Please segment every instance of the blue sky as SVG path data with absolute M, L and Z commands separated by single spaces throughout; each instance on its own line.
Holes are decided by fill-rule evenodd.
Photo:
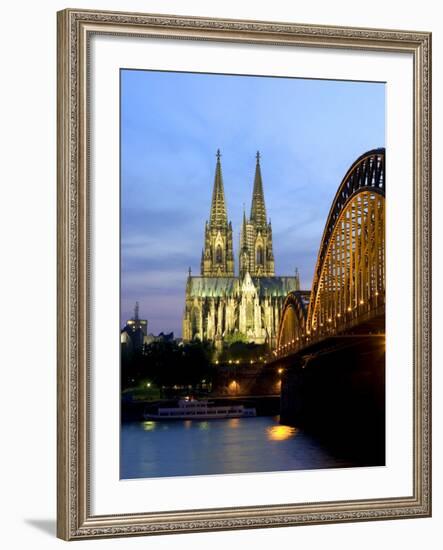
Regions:
M 204 226 L 209 214 L 217 148 L 221 149 L 223 178 L 229 218 L 233 224 L 236 272 L 238 268 L 238 245 L 243 203 L 248 214 L 251 203 L 256 151 L 260 150 L 267 213 L 272 221 L 276 275 L 293 275 L 296 266 L 300 270 L 302 288 L 310 289 L 318 250 L 325 222 L 336 190 L 347 169 L 358 156 L 368 150 L 385 145 L 385 86 L 381 83 L 371 83 L 130 70 L 121 70 L 121 324 L 132 316 L 135 300 L 140 301 L 140 317 L 148 319 L 150 332 L 171 331 L 180 337 L 186 278 L 189 265 L 195 275 L 199 275 Z

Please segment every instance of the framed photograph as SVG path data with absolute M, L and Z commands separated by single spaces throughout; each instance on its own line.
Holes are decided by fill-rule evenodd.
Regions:
M 65 539 L 176 533 L 420 517 L 431 515 L 430 206 L 431 35 L 427 32 L 336 27 L 68 9 L 58 13 L 58 536 Z

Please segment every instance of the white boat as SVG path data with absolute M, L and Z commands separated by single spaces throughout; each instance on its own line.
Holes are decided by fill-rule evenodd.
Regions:
M 256 417 L 256 408 L 247 408 L 242 405 L 218 405 L 208 400 L 184 399 L 180 399 L 176 407 L 158 407 L 157 413 L 145 412 L 144 417 L 147 420 L 174 420 L 191 419 L 200 420 L 230 418 Z

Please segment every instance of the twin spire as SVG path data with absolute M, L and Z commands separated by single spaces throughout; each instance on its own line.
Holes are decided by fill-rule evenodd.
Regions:
M 228 223 L 227 212 L 221 166 L 221 154 L 219 149 L 217 149 L 216 158 L 216 167 L 209 222 L 213 226 L 220 227 Z M 258 226 L 266 226 L 267 220 L 262 178 L 260 163 L 260 151 L 256 152 L 256 165 L 250 216 L 250 220 Z
M 271 225 L 267 223 L 263 186 L 260 164 L 260 153 L 257 152 L 252 200 L 249 221 L 244 211 L 240 240 L 239 270 L 242 277 L 247 273 L 257 277 L 274 277 L 274 260 L 272 248 L 272 232 Z M 232 224 L 228 220 L 221 166 L 221 152 L 217 149 L 216 158 L 216 166 L 209 221 L 206 224 L 204 245 L 201 261 L 201 275 L 211 277 L 234 277 L 234 264 L 232 234 Z

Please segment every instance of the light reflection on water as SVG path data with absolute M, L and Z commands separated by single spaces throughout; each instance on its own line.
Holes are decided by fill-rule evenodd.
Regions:
M 295 428 L 279 424 L 279 417 L 256 417 L 209 420 L 201 421 L 193 420 L 128 422 L 122 425 L 121 436 L 121 479 L 151 477 L 239 473 L 277 471 L 336 467 L 353 465 L 336 458 L 319 445 L 315 440 Z
M 238 418 L 232 418 L 228 420 L 228 424 L 230 428 L 238 428 L 240 425 L 240 419 Z
M 266 431 L 268 436 L 269 440 L 276 441 L 280 441 L 289 439 L 294 438 L 297 432 L 296 428 L 284 425 L 277 425 L 268 427 Z

